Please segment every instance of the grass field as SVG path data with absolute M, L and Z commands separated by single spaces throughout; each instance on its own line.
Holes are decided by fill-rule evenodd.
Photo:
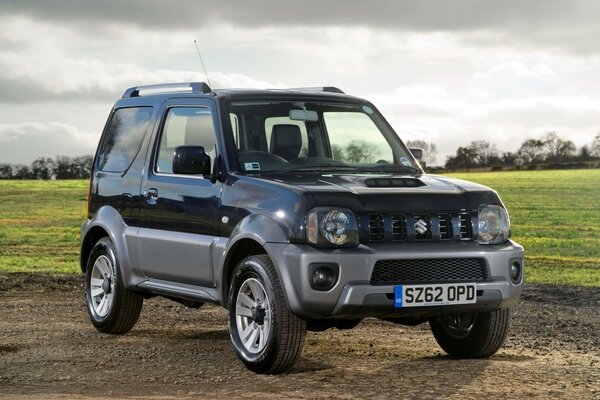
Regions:
M 79 228 L 86 217 L 88 181 L 78 180 L 43 181 L 14 181 L 0 180 L 0 271 L 78 272 Z
M 498 191 L 510 211 L 513 238 L 526 248 L 526 279 L 531 282 L 564 283 L 594 286 L 600 286 L 600 170 L 578 170 L 574 171 L 528 171 L 450 174 L 454 177 L 470 180 L 492 187 Z M 79 227 L 86 214 L 87 181 L 0 181 L 0 271 L 38 271 L 64 273 L 78 271 L 78 255 Z
M 526 257 L 526 277 L 528 281 L 548 283 L 567 283 L 594 286 L 600 286 L 600 170 L 585 170 L 525 171 L 449 174 L 449 176 L 476 182 L 492 187 L 499 193 L 510 213 L 512 232 L 512 238 L 525 247 Z

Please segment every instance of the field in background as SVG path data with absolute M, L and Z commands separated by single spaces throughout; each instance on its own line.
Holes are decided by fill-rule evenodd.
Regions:
M 38 271 L 63 273 L 78 271 L 79 231 L 81 224 L 86 217 L 88 180 L 28 181 L 16 181 L 0 180 L 0 271 L 23 272 L 33 272 Z
M 559 283 L 600 286 L 600 170 L 494 172 L 454 174 L 450 176 L 474 181 L 492 187 L 498 191 L 510 211 L 513 238 L 526 248 L 527 279 L 532 282 Z M 71 273 L 78 272 L 78 255 L 79 227 L 86 214 L 87 181 L 0 181 L 0 271 L 13 271 Z
M 546 283 L 567 283 L 600 286 L 600 169 L 588 170 L 527 171 L 449 174 L 448 176 L 469 180 L 494 188 L 499 194 L 509 210 L 512 230 L 512 238 L 525 247 L 526 257 L 526 277 L 528 281 Z

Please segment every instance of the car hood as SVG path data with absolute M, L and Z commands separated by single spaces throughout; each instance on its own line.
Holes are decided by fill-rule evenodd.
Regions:
M 485 186 L 470 182 L 436 175 L 398 175 L 390 174 L 384 175 L 362 174 L 306 174 L 287 174 L 283 176 L 264 176 L 262 177 L 301 189 L 311 194 L 314 200 L 315 206 L 345 206 L 358 211 L 399 211 L 470 210 L 476 209 L 482 204 L 502 204 L 496 192 Z

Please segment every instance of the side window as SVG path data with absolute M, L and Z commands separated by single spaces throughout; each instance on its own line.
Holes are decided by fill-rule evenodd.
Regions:
M 149 107 L 138 108 L 129 108 L 117 109 L 114 113 L 110 121 L 106 132 L 105 137 L 98 155 L 99 163 L 99 170 L 109 172 L 123 172 L 131 165 L 140 148 L 152 114 L 152 109 Z
M 306 157 L 308 153 L 308 137 L 305 122 L 292 120 L 288 117 L 272 117 L 265 120 L 265 131 L 269 152 L 281 155 L 287 159 L 299 157 Z M 273 137 L 275 131 L 275 135 L 286 136 L 285 138 Z M 287 148 L 276 148 L 285 146 Z M 299 128 L 294 128 L 295 125 Z
M 172 167 L 174 151 L 177 146 L 203 146 L 207 155 L 214 159 L 215 153 L 216 136 L 213 124 L 213 119 L 210 109 L 203 107 L 179 107 L 169 109 L 160 139 L 156 161 L 156 172 L 169 174 L 173 173 Z

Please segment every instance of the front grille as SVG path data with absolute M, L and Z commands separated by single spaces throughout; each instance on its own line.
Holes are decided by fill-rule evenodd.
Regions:
M 367 228 L 361 230 L 361 242 L 406 241 L 443 241 L 447 240 L 464 241 L 471 241 L 476 239 L 477 232 L 475 231 L 477 212 L 462 212 L 441 212 L 413 214 L 409 213 L 396 214 L 376 213 L 371 213 L 365 216 L 364 225 L 368 224 Z
M 454 259 L 418 259 L 396 260 L 383 260 L 377 261 L 372 273 L 371 280 L 371 285 L 398 284 L 411 284 L 435 282 L 458 282 L 462 281 L 479 282 L 486 280 L 486 273 L 485 260 L 478 258 L 458 258 Z
M 406 220 L 404 215 L 391 215 L 392 225 L 392 236 L 394 241 L 400 241 L 407 240 Z M 382 219 L 384 217 L 380 216 Z
M 369 236 L 372 241 L 384 241 L 384 220 L 382 215 L 378 215 L 369 215 Z

